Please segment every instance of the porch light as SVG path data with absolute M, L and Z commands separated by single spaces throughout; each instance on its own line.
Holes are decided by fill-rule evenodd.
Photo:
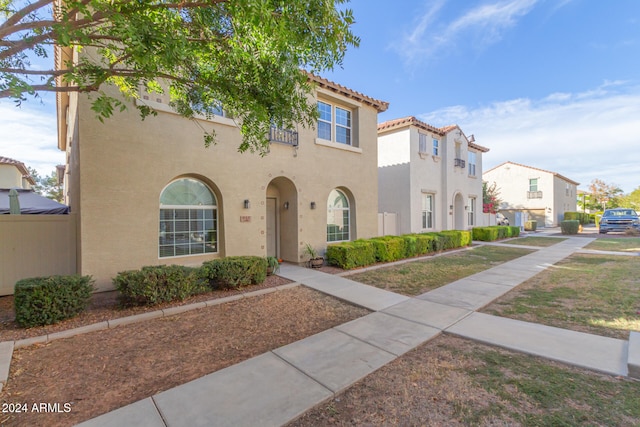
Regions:
M 249 209 L 250 207 L 250 201 L 249 199 L 245 199 L 243 203 L 244 209 Z
M 289 202 L 287 202 L 289 201 L 285 202 L 283 206 L 285 210 L 288 210 L 289 208 Z
M 313 210 L 314 209 L 316 209 L 316 202 L 314 201 L 313 200 L 310 204 L 310 208 Z
M 450 205 L 450 210 L 453 210 L 453 205 Z

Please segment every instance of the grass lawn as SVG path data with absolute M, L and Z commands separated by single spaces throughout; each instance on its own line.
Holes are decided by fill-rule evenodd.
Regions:
M 484 309 L 486 313 L 606 336 L 624 339 L 628 339 L 628 331 L 640 331 L 640 261 L 635 257 L 608 255 L 574 254 L 522 284 Z
M 544 247 L 548 247 L 566 240 L 566 238 L 545 237 L 533 236 L 526 237 L 510 240 L 504 243 L 531 246 Z
M 469 250 L 450 255 L 436 257 L 422 261 L 410 262 L 395 266 L 377 269 L 347 276 L 349 279 L 408 296 L 415 296 L 476 273 L 493 267 L 504 262 L 509 261 L 532 252 L 531 250 L 525 249 L 491 246 L 476 246 Z
M 317 407 L 291 425 L 297 427 L 322 425 L 455 426 L 625 426 L 640 425 L 640 382 L 613 377 L 531 356 L 523 355 L 445 334 L 409 352 L 375 372 L 341 394 Z
M 640 238 L 605 238 L 601 237 L 587 245 L 585 249 L 608 251 L 636 252 L 640 252 Z

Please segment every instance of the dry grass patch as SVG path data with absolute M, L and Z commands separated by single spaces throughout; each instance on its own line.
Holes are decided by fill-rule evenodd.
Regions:
M 450 336 L 443 335 L 408 353 L 359 382 L 342 394 L 312 410 L 290 425 L 298 427 L 324 425 L 349 426 L 357 425 L 414 426 L 500 426 L 512 425 L 533 426 L 614 425 L 640 425 L 640 382 L 619 379 L 525 355 L 515 353 Z
M 0 397 L 1 403 L 26 403 L 29 407 L 38 402 L 69 404 L 69 413 L 0 413 L 0 426 L 70 426 L 137 401 L 218 370 L 365 315 L 370 312 L 304 287 L 289 289 L 192 311 L 177 315 L 86 334 L 16 350 L 12 360 L 9 380 Z
M 550 237 L 532 236 L 527 237 L 519 238 L 508 241 L 504 243 L 512 244 L 529 246 L 544 247 L 548 247 L 557 244 L 567 239 L 565 238 Z
M 537 323 L 622 339 L 628 339 L 628 331 L 640 331 L 640 263 L 637 258 L 608 255 L 574 254 L 530 279 L 499 299 L 482 311 L 487 313 Z
M 349 279 L 401 294 L 411 296 L 419 295 L 428 291 L 519 257 L 531 253 L 531 250 L 487 245 L 474 247 L 464 251 L 431 258 L 424 260 L 404 263 L 400 265 L 381 268 L 347 276 Z
M 639 252 L 640 252 L 640 238 L 611 238 L 601 237 L 596 240 L 588 244 L 585 249 L 599 250 L 604 251 Z

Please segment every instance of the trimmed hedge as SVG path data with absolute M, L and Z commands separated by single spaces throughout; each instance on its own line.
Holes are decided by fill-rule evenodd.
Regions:
M 578 234 L 580 223 L 580 221 L 576 220 L 564 220 L 566 221 L 561 221 L 560 225 L 562 234 L 567 234 L 569 235 Z
M 121 302 L 126 305 L 153 305 L 174 300 L 181 300 L 193 295 L 207 291 L 207 283 L 202 277 L 199 269 L 195 268 L 176 265 L 161 265 L 157 266 L 146 266 L 139 270 L 120 271 L 113 280 L 113 284 L 120 293 Z
M 520 228 L 516 226 L 490 226 L 486 227 L 476 227 L 472 229 L 473 240 L 484 241 L 493 241 L 501 239 L 514 237 L 518 237 L 520 233 Z
M 206 278 L 212 288 L 233 289 L 246 285 L 257 284 L 264 282 L 268 265 L 266 258 L 257 256 L 231 256 L 226 258 L 217 259 L 203 263 L 201 270 L 202 277 Z
M 326 252 L 327 262 L 331 265 L 335 265 L 345 269 L 351 269 L 371 265 L 377 262 L 389 262 L 444 250 L 471 245 L 471 232 L 451 230 L 435 233 L 412 234 L 397 236 L 385 236 L 364 240 L 359 240 L 329 245 Z
M 376 263 L 376 256 L 374 243 L 366 240 L 357 240 L 350 242 L 345 242 L 337 244 L 329 245 L 326 252 L 327 262 L 331 265 L 335 265 L 345 269 L 351 269 Z
M 52 324 L 73 317 L 85 310 L 93 291 L 93 279 L 89 276 L 69 275 L 71 276 L 59 276 L 41 277 L 22 279 L 15 284 L 14 293 L 14 309 L 18 325 L 25 328 Z
M 578 220 L 580 224 L 585 225 L 590 223 L 591 219 L 591 218 L 590 214 L 581 212 L 566 212 L 565 211 L 563 220 Z

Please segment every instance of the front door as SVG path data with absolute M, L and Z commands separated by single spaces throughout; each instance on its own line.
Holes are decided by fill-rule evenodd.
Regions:
M 278 238 L 277 215 L 277 198 L 267 197 L 266 204 L 266 241 L 267 256 L 278 257 Z

